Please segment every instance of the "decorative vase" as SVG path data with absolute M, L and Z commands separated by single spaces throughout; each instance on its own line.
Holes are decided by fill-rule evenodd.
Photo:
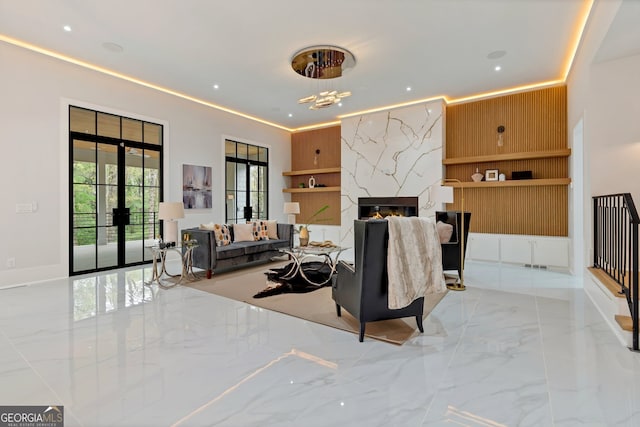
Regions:
M 307 246 L 309 241 L 309 232 L 307 227 L 302 226 L 300 229 L 299 236 L 300 246 Z
M 479 172 L 478 168 L 477 167 L 475 172 L 471 177 L 474 182 L 479 182 L 483 180 L 484 175 Z
M 311 178 L 309 180 L 308 185 L 309 183 L 309 188 L 314 188 L 315 186 L 315 179 L 312 175 Z

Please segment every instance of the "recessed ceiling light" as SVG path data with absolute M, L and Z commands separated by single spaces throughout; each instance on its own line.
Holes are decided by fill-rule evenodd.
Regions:
M 122 46 L 112 42 L 106 42 L 102 44 L 102 46 L 105 50 L 116 53 L 120 53 L 124 50 Z
M 64 25 L 66 26 L 63 26 L 64 31 L 68 32 L 72 31 L 71 27 L 68 25 Z
M 495 50 L 497 51 L 490 52 L 487 56 L 488 59 L 498 59 L 503 57 L 508 53 L 504 50 Z
M 341 102 L 337 104 L 339 106 L 337 107 L 342 107 L 342 103 Z
M 294 114 L 290 113 L 289 112 L 288 117 L 293 117 L 293 115 Z
M 413 89 L 409 86 L 407 87 L 406 88 L 407 93 L 408 92 L 412 90 Z
M 213 88 L 217 90 L 218 88 L 219 90 L 219 85 L 218 84 L 214 84 L 213 87 Z
M 501 66 L 500 65 L 496 65 L 494 68 L 495 71 L 499 71 L 501 70 Z

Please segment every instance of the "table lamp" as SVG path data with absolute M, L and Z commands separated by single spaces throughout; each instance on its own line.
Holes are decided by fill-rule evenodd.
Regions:
M 291 224 L 295 224 L 296 220 L 295 219 L 295 215 L 300 213 L 300 207 L 298 202 L 285 202 L 284 207 L 284 213 L 289 215 L 288 216 L 288 223 Z
M 184 208 L 182 202 L 159 202 L 159 209 L 158 218 L 164 221 L 164 231 L 163 235 L 165 243 L 168 242 L 178 242 L 178 223 L 176 219 L 184 218 Z

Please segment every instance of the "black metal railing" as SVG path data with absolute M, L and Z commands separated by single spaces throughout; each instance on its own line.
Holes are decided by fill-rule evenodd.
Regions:
M 620 293 L 625 295 L 632 318 L 632 350 L 638 351 L 639 320 L 638 293 L 638 226 L 640 220 L 630 193 L 623 193 L 593 197 L 593 208 L 594 230 L 593 239 L 594 267 L 599 268 L 621 286 Z
M 74 239 L 74 245 L 96 244 L 96 229 L 104 229 L 104 243 L 112 243 L 117 241 L 117 228 L 113 223 L 113 218 L 111 212 L 107 212 L 104 216 L 104 224 L 98 223 L 98 215 L 95 213 L 74 213 L 73 219 Z M 151 239 L 156 239 L 159 235 L 158 212 L 154 211 L 145 212 L 139 211 L 130 212 L 129 224 L 125 226 L 125 241 Z

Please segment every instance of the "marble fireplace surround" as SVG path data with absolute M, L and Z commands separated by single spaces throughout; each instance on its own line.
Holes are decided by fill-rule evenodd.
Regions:
M 443 177 L 442 157 L 445 137 L 444 130 L 444 102 L 438 101 L 343 119 L 341 126 L 341 211 L 340 244 L 346 246 L 353 246 L 353 220 L 358 218 L 358 197 L 385 197 L 418 196 L 418 216 L 433 216 L 437 207 L 431 196 L 431 188 L 440 184 Z

